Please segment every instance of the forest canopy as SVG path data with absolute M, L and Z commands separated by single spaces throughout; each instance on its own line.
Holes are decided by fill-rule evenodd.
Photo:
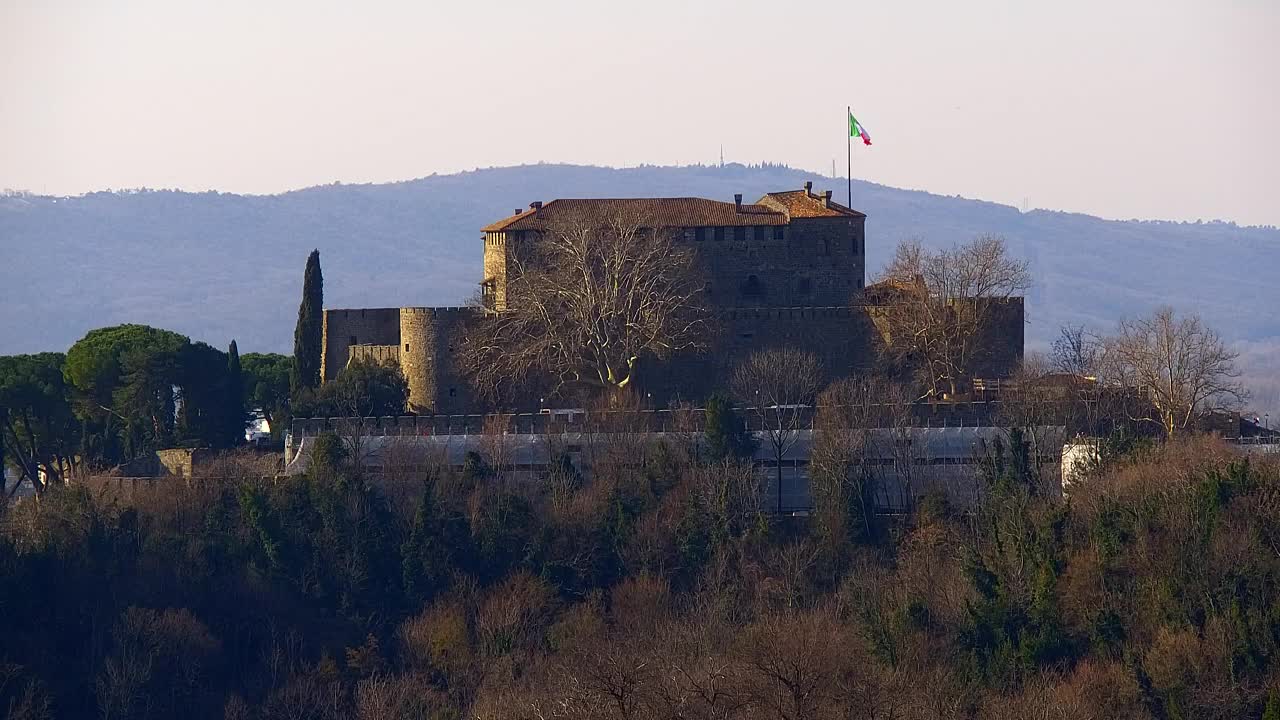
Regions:
M 300 476 L 264 481 L 246 456 L 231 456 L 213 479 L 106 489 L 80 484 L 52 489 L 38 502 L 20 503 L 0 519 L 0 708 L 12 717 L 371 718 L 1026 718 L 1031 717 L 1260 718 L 1280 711 L 1280 555 L 1280 467 L 1198 436 L 1131 448 L 1071 487 L 1067 501 L 1041 491 L 1015 441 L 977 470 L 983 501 L 969 512 L 928 497 L 907 517 L 867 514 L 848 464 L 826 463 L 814 470 L 823 492 L 811 517 L 770 517 L 751 469 L 730 449 L 703 456 L 675 437 L 650 442 L 622 433 L 601 441 L 589 480 L 562 462 L 541 482 L 515 481 L 486 453 L 476 453 L 459 469 L 441 465 L 422 477 L 392 472 L 375 484 L 338 452 Z

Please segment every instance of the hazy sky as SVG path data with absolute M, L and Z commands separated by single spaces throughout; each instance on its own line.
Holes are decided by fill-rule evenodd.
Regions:
M 397 180 L 487 166 L 552 161 L 613 165 L 713 163 L 722 144 L 729 161 L 772 161 L 830 173 L 832 160 L 845 173 L 844 106 L 851 104 L 876 144 L 854 149 L 854 176 L 891 185 L 1114 217 L 1217 218 L 1280 225 L 1280 0 L 1141 0 L 870 2 L 541 1 L 471 0 L 464 2 L 125 1 L 0 0 L 0 186 L 57 194 L 142 186 L 266 193 L 321 183 Z

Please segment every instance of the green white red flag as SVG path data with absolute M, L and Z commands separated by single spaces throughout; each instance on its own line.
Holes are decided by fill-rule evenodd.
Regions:
M 850 137 L 859 137 L 863 140 L 864 144 L 868 146 L 872 144 L 869 134 L 864 127 L 856 119 L 850 111 L 849 116 L 849 129 Z

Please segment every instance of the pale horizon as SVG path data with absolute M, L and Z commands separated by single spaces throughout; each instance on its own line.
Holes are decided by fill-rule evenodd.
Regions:
M 1050 8 L 995 2 L 839 6 L 654 2 L 641 8 L 561 2 L 428 5 L 381 1 L 347 9 L 332 3 L 226 3 L 211 7 L 141 0 L 134 2 L 0 3 L 0 187 L 58 196 L 112 189 L 148 188 L 271 194 L 318 185 L 394 182 L 441 174 L 542 162 L 618 167 L 716 164 L 722 144 L 726 162 L 779 163 L 825 176 L 845 173 L 845 106 L 851 103 L 875 145 L 853 147 L 853 177 L 884 185 L 1114 219 L 1221 220 L 1247 225 L 1280 225 L 1280 137 L 1280 46 L 1270 42 L 1280 28 L 1280 6 L 1262 0 L 1082 3 Z

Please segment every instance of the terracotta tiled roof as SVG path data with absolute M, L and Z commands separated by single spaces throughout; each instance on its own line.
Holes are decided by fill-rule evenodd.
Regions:
M 841 216 L 854 217 L 866 217 L 863 213 L 856 211 L 832 201 L 827 205 L 821 196 L 812 195 L 806 190 L 791 191 L 768 193 L 758 202 L 786 213 L 790 218 L 837 217 Z
M 699 198 L 632 198 L 628 199 L 561 199 L 548 202 L 539 209 L 528 210 L 483 227 L 482 232 L 540 230 L 559 219 L 586 214 L 606 219 L 612 216 L 634 216 L 660 227 L 672 227 L 784 225 L 789 221 L 786 215 L 777 209 L 758 204 L 744 204 L 740 207 L 730 202 L 722 202 Z

